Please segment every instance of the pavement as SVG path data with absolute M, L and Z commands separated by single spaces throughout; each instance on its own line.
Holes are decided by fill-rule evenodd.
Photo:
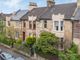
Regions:
M 17 57 L 21 57 L 25 60 L 32 60 L 32 59 L 18 52 L 13 51 L 11 48 L 8 48 L 2 45 L 0 45 L 0 50 L 1 48 L 3 52 L 6 52 L 11 54 L 16 58 Z

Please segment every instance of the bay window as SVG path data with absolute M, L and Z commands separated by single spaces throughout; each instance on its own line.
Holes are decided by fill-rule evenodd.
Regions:
M 56 31 L 60 30 L 59 29 L 59 21 L 54 21 L 54 26 Z

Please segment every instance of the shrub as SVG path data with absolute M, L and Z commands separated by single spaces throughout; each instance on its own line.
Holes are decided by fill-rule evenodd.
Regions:
M 22 40 L 20 39 L 19 39 L 15 42 L 18 44 L 22 44 Z
M 62 53 L 60 50 L 59 55 L 60 60 L 80 60 L 79 56 L 77 52 L 77 46 L 73 43 L 70 49 L 68 49 L 63 52 Z
M 57 42 L 58 44 L 58 37 L 57 37 L 53 34 L 49 32 L 43 32 L 39 35 L 41 36 L 37 39 L 37 44 L 36 42 L 35 47 L 36 53 L 40 55 L 41 53 L 44 57 L 46 55 L 51 56 L 58 55 Z
M 34 37 L 29 37 L 26 39 L 26 43 L 28 47 L 32 47 L 36 41 L 36 38 Z
M 0 43 L 2 43 L 10 46 L 12 43 L 15 43 L 15 40 L 13 40 L 9 38 L 8 38 L 4 35 L 0 35 Z

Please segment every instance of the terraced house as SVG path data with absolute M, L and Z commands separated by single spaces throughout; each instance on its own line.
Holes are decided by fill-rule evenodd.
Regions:
M 13 29 L 14 31 L 14 37 L 15 39 L 22 38 L 21 26 L 21 22 L 20 18 L 27 13 L 27 10 L 18 10 L 18 11 L 14 13 L 11 17 L 10 22 L 10 27 L 15 28 Z
M 47 31 L 53 33 L 58 37 L 60 38 L 60 43 L 59 48 L 60 50 L 64 50 L 64 47 L 70 47 L 70 45 L 72 42 L 73 37 L 72 22 L 71 18 L 73 17 L 75 11 L 78 6 L 77 6 L 79 2 L 78 3 L 74 3 L 60 4 L 55 4 L 55 1 L 53 0 L 47 0 L 47 6 L 45 7 L 38 7 L 36 3 L 30 3 L 29 8 L 28 14 L 27 12 L 21 19 L 22 23 L 22 28 L 23 34 L 24 38 L 23 36 L 24 39 L 24 41 L 27 36 L 37 36 L 37 38 L 42 31 Z
M 69 24 L 73 26 L 72 27 L 71 30 L 70 29 L 68 29 L 66 28 L 68 27 L 64 27 L 68 30 L 69 30 L 70 30 L 70 32 L 72 29 L 72 40 L 78 45 L 79 51 L 79 55 L 80 53 L 80 0 L 77 0 L 77 6 L 73 15 L 71 19 L 69 20 L 65 20 L 69 23 L 71 23 Z M 67 37 L 69 35 L 67 32 Z M 69 25 L 68 23 L 67 26 L 69 26 Z
M 80 37 L 79 38 L 80 34 L 80 29 L 79 31 L 80 26 L 78 25 L 80 25 L 79 21 L 80 17 L 79 19 L 80 16 L 79 11 L 80 13 L 79 9 L 80 11 L 80 0 L 76 0 L 78 1 L 75 3 L 58 4 L 56 4 L 54 0 L 47 0 L 47 6 L 45 7 L 38 7 L 36 3 L 32 2 L 30 2 L 28 10 L 29 11 L 25 10 L 27 11 L 21 10 L 17 11 L 11 18 L 10 26 L 14 26 L 13 27 L 15 30 L 15 36 L 16 40 L 18 38 L 22 38 L 23 41 L 25 41 L 26 37 L 30 36 L 34 36 L 39 37 L 39 34 L 43 31 L 47 31 L 53 33 L 58 37 L 59 37 L 60 40 L 58 41 L 60 42 L 59 47 L 60 50 L 64 50 L 65 48 L 69 48 L 71 43 L 73 42 L 71 41 L 73 41 L 79 45 L 79 42 L 78 44 Z M 9 24 L 8 20 L 7 21 Z

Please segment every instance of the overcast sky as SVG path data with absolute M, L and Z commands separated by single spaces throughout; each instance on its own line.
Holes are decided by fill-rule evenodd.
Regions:
M 35 2 L 39 5 L 37 6 L 46 6 L 46 0 L 0 0 L 0 12 L 9 13 L 16 11 L 20 9 L 24 10 L 28 9 L 29 2 Z M 76 0 L 55 0 L 56 4 L 69 3 L 78 1 Z

